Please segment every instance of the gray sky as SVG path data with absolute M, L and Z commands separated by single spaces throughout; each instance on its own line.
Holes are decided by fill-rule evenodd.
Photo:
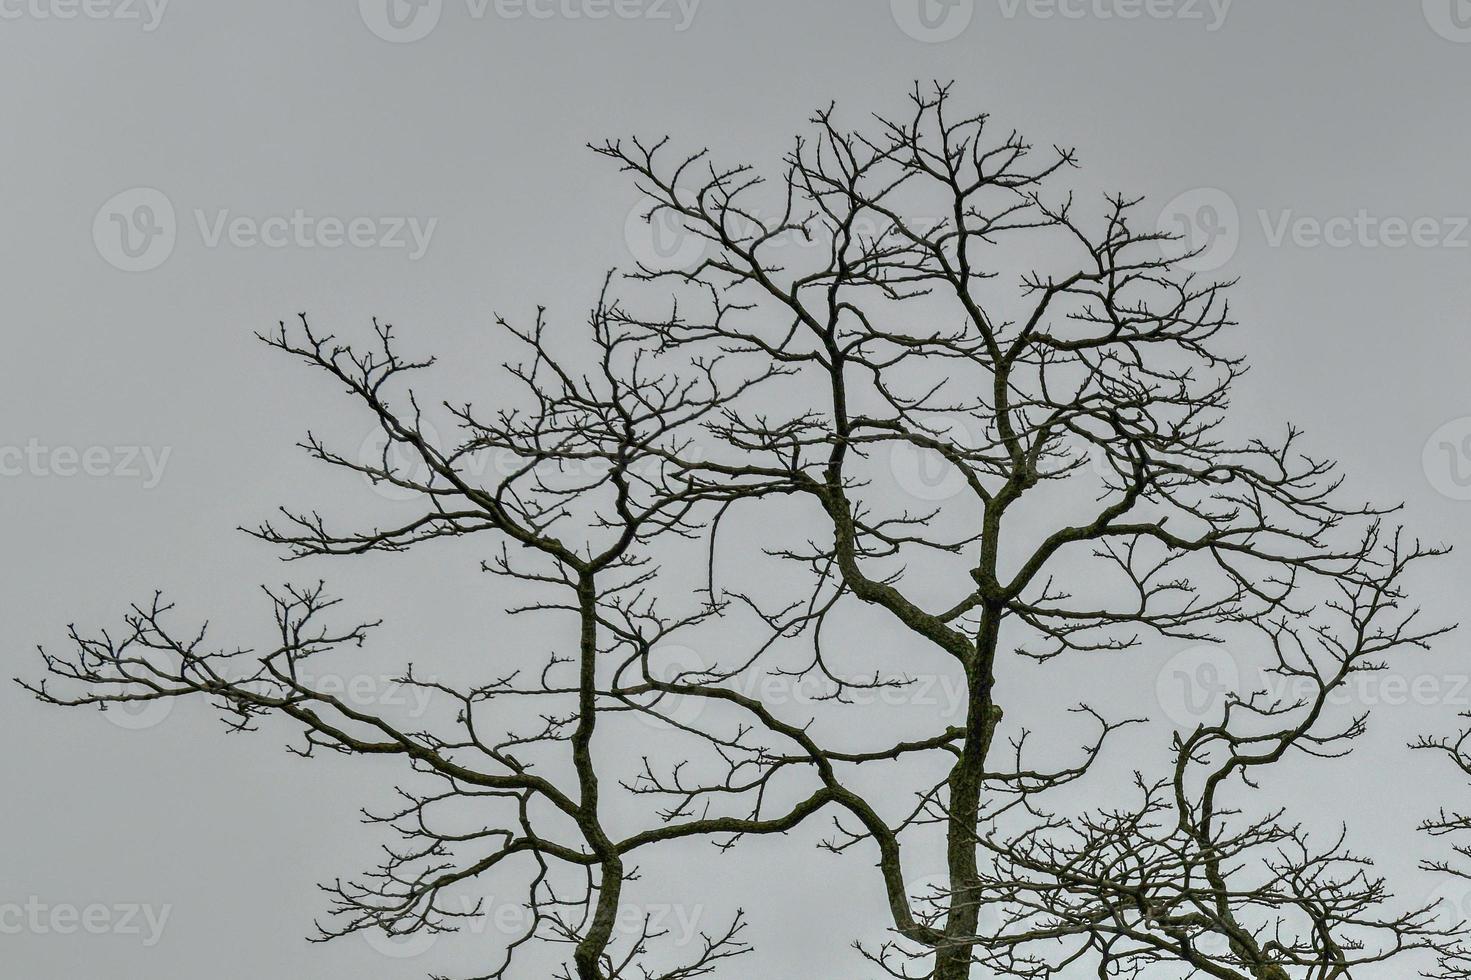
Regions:
M 1459 618 L 1471 572 L 1470 191 L 1471 2 L 1345 3 L 1329 0 L 954 0 L 921 18 L 913 0 L 455 0 L 224 4 L 182 0 L 0 0 L 0 79 L 6 92 L 3 162 L 4 355 L 0 362 L 0 491 L 8 674 L 35 674 L 34 644 L 61 640 L 67 623 L 104 625 L 158 587 L 229 637 L 261 628 L 260 583 L 324 574 L 355 608 L 388 619 L 382 646 L 415 649 L 422 663 L 482 644 L 499 606 L 472 549 L 431 549 L 390 560 L 283 570 L 269 549 L 232 530 L 292 501 L 366 514 L 383 501 L 312 464 L 293 446 L 308 424 L 353 446 L 368 433 L 330 387 L 251 338 L 303 310 L 328 331 L 359 332 L 373 315 L 395 323 L 411 349 L 445 356 L 445 382 L 495 397 L 488 370 L 504 353 L 486 327 L 494 312 L 523 317 L 541 302 L 568 328 L 580 323 L 604 272 L 648 247 L 628 225 L 632 188 L 583 145 L 606 136 L 673 134 L 680 144 L 772 166 L 813 110 L 836 99 L 854 121 L 871 110 L 898 110 L 914 79 L 954 79 L 958 104 L 985 109 L 1038 144 L 1077 145 L 1090 184 L 1147 196 L 1165 224 L 1215 238 L 1205 258 L 1244 281 L 1233 299 L 1253 369 L 1235 398 L 1241 416 L 1261 427 L 1299 422 L 1318 451 L 1339 457 L 1362 495 L 1405 502 L 1411 528 L 1460 547 L 1419 594 L 1440 618 Z M 24 912 L 0 917 L 0 973 L 16 977 L 404 978 L 475 970 L 489 937 L 446 938 L 418 957 L 389 956 L 356 938 L 314 947 L 301 939 L 325 905 L 313 883 L 363 867 L 378 836 L 353 822 L 386 770 L 347 759 L 308 764 L 284 754 L 278 734 L 226 738 L 203 704 L 134 725 L 44 708 L 6 687 L 0 705 L 8 751 L 0 760 L 0 908 Z M 726 866 L 731 896 L 743 896 L 764 951 L 729 974 L 787 978 L 863 976 L 842 948 L 872 920 L 871 870 L 815 856 L 800 840 L 761 843 Z M 1441 684 L 1434 704 L 1393 706 L 1357 768 L 1357 801 L 1396 799 L 1406 813 L 1341 812 L 1353 824 L 1400 835 L 1424 810 L 1466 801 L 1467 788 L 1400 764 L 1403 739 L 1471 707 L 1463 640 L 1449 639 L 1414 671 Z M 855 912 L 820 921 L 802 898 L 839 889 L 864 896 Z M 55 924 L 50 909 L 97 907 L 98 935 Z M 702 878 L 688 869 L 648 902 L 679 902 Z M 774 905 L 752 905 L 772 873 L 790 889 Z

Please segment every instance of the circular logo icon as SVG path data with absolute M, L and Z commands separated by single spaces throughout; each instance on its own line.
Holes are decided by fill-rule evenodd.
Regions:
M 429 465 L 413 446 L 400 440 L 390 438 L 387 431 L 379 425 L 369 432 L 359 447 L 357 461 L 359 465 L 385 471 L 401 481 L 428 486 L 433 475 Z M 419 491 L 387 479 L 375 479 L 364 472 L 363 481 L 379 496 L 387 500 L 400 501 L 414 500 L 423 495 Z M 437 451 L 443 446 L 436 429 L 425 420 L 419 420 L 418 432 L 431 448 Z
M 174 208 L 168 197 L 159 190 L 145 187 L 135 187 L 116 194 L 99 208 L 93 222 L 93 241 L 98 252 L 110 265 L 127 272 L 141 272 L 155 269 L 168 259 L 176 244 L 177 228 Z
M 1199 725 L 1217 720 L 1228 696 L 1238 689 L 1240 682 L 1240 669 L 1231 654 L 1220 646 L 1198 645 L 1176 653 L 1161 669 L 1156 680 L 1157 700 L 1168 719 L 1181 729 L 1192 730 Z
M 705 257 L 709 240 L 686 225 L 684 217 L 670 208 L 661 207 L 651 213 L 646 201 L 630 212 L 625 220 L 624 231 L 625 244 L 636 263 L 653 270 L 690 270 Z
M 1131 461 L 1124 448 L 1115 446 L 1112 451 L 1098 442 L 1089 442 L 1086 450 L 1088 457 L 1087 469 L 1093 477 L 1112 486 L 1117 486 L 1132 475 Z
M 975 13 L 975 0 L 890 0 L 892 15 L 899 28 L 912 39 L 926 43 L 943 43 L 959 37 L 969 26 Z
M 906 885 L 912 912 L 918 921 L 931 924 L 942 922 L 949 910 L 953 899 L 949 875 L 943 871 L 922 877 Z M 999 936 L 1005 929 L 998 902 L 987 902 L 979 909 L 978 930 L 982 935 Z
M 1176 261 L 1178 266 L 1187 271 L 1204 273 L 1220 269 L 1232 259 L 1240 245 L 1241 231 L 1239 212 L 1234 200 L 1224 191 L 1214 188 L 1198 188 L 1181 194 L 1168 203 L 1158 218 L 1157 231 L 1173 236 L 1187 257 Z
M 1459 43 L 1471 43 L 1471 0 L 1422 0 L 1423 11 L 1427 21 L 1438 35 L 1448 40 Z
M 908 884 L 907 891 L 911 907 L 920 921 L 934 921 L 943 917 L 949 906 L 951 894 L 949 876 L 943 872 L 924 876 Z
M 382 955 L 395 959 L 407 959 L 422 955 L 435 945 L 438 939 L 438 933 L 427 930 L 404 934 L 393 934 L 379 928 L 369 928 L 360 932 L 369 946 Z
M 442 12 L 443 0 L 359 0 L 359 7 L 362 20 L 373 34 L 383 40 L 393 43 L 410 43 L 424 38 L 436 27 Z
M 966 477 L 937 451 L 915 445 L 907 441 L 897 441 L 892 444 L 889 463 L 891 471 L 896 481 L 905 492 L 922 501 L 939 502 L 953 498 L 967 488 Z M 975 440 L 962 420 L 946 416 L 922 420 L 923 432 L 938 441 L 951 443 L 961 449 L 975 448 Z
M 1431 435 L 1422 449 L 1422 467 L 1429 482 L 1436 491 L 1450 499 L 1460 501 L 1471 500 L 1471 417 L 1460 417 L 1444 424 Z
M 652 692 L 643 703 L 652 710 L 636 712 L 639 718 L 653 727 L 664 729 L 691 725 L 703 712 L 706 698 L 669 692 Z M 677 683 L 683 680 L 693 680 L 707 668 L 699 653 L 690 647 L 676 644 L 661 644 L 649 652 L 649 672 L 656 679 L 665 683 Z
M 1459 877 L 1451 877 L 1446 880 L 1429 895 L 1423 904 L 1431 907 L 1434 923 L 1442 929 L 1464 931 L 1471 923 L 1471 883 Z

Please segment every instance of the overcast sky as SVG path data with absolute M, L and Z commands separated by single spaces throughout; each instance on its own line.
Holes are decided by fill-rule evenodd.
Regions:
M 352 334 L 375 316 L 395 323 L 413 350 L 444 355 L 451 380 L 483 384 L 500 353 L 485 327 L 495 313 L 522 316 L 543 303 L 565 324 L 580 322 L 606 269 L 642 256 L 630 185 L 583 144 L 613 135 L 663 136 L 771 167 L 814 110 L 836 100 L 855 122 L 870 110 L 897 111 L 915 79 L 954 79 L 958 104 L 986 110 L 1036 143 L 1076 145 L 1091 183 L 1147 196 L 1163 225 L 1202 236 L 1209 265 L 1236 277 L 1237 340 L 1255 366 L 1235 397 L 1241 416 L 1262 427 L 1297 421 L 1320 453 L 1338 456 L 1361 495 L 1404 502 L 1411 528 L 1461 548 L 1419 592 L 1439 618 L 1459 619 L 1471 573 L 1471 198 L 1466 175 L 1471 152 L 1471 2 L 1299 0 L 425 0 L 217 3 L 188 0 L 0 0 L 0 81 L 5 92 L 0 245 L 0 505 L 6 674 L 35 674 L 34 644 L 62 640 L 67 623 L 103 625 L 158 587 L 224 632 L 258 630 L 266 610 L 255 587 L 288 577 L 270 549 L 234 531 L 284 504 L 340 499 L 351 513 L 371 491 L 324 474 L 293 447 L 309 423 L 352 444 L 368 433 L 332 389 L 251 338 L 303 310 L 326 329 Z M 224 737 L 206 705 L 177 705 L 165 718 L 113 719 L 43 708 L 8 686 L 1 696 L 0 974 L 18 978 L 405 978 L 475 969 L 490 938 L 445 939 L 416 956 L 390 955 L 356 938 L 316 947 L 302 940 L 325 903 L 313 883 L 366 865 L 378 836 L 353 822 L 386 770 L 342 758 L 308 765 L 284 753 L 276 736 Z M 397 559 L 312 568 L 422 660 L 479 643 L 497 605 L 472 549 L 431 550 Z M 863 975 L 844 948 L 860 914 L 800 915 L 802 889 L 868 889 L 872 871 L 818 859 L 791 876 L 792 851 L 763 843 L 729 868 L 731 894 L 757 896 L 773 872 L 791 893 L 752 918 L 764 952 L 729 975 L 836 979 Z M 1461 691 L 1424 706 L 1394 706 L 1356 772 L 1408 812 L 1386 834 L 1440 803 L 1466 803 L 1468 788 L 1401 766 L 1403 737 L 1471 706 Z M 1462 640 L 1448 639 L 1418 672 L 1450 691 L 1471 669 Z M 98 935 L 50 916 L 56 907 L 94 910 Z M 1349 822 L 1389 819 L 1347 809 Z

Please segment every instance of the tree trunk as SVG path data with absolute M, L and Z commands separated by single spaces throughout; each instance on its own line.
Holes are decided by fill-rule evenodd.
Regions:
M 967 732 L 962 751 L 949 776 L 949 812 L 947 824 L 947 867 L 950 886 L 949 906 L 944 927 L 946 942 L 936 950 L 934 980 L 968 980 L 972 969 L 971 941 L 977 934 L 982 898 L 977 880 L 976 832 L 981 801 L 982 779 L 993 733 L 1002 711 L 994 702 L 994 660 L 999 634 L 1001 607 L 989 604 L 984 609 L 977 636 L 975 661 L 967 665 Z

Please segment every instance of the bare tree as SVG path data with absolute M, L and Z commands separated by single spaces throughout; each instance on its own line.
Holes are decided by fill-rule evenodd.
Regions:
M 332 886 L 335 918 L 322 932 L 450 930 L 469 910 L 446 901 L 456 887 L 512 863 L 527 866 L 533 925 L 486 976 L 505 976 L 519 946 L 534 938 L 571 943 L 576 977 L 699 976 L 745 950 L 740 913 L 682 965 L 655 966 L 654 934 L 614 935 L 623 887 L 641 850 L 697 837 L 729 849 L 745 836 L 785 833 L 821 814 L 835 820 L 825 848 L 875 861 L 893 932 L 856 943 L 872 964 L 896 977 L 1206 976 L 1247 980 L 1350 977 L 1359 967 L 1454 945 L 1429 908 L 1401 908 L 1343 831 L 1314 829 L 1290 814 L 1272 772 L 1346 753 L 1369 719 L 1337 711 L 1334 695 L 1401 649 L 1423 648 L 1444 630 L 1421 625 L 1402 588 L 1408 569 L 1442 550 L 1411 542 L 1385 522 L 1390 511 L 1343 499 L 1333 464 L 1304 454 L 1295 428 L 1274 439 L 1236 434 L 1226 409 L 1243 361 L 1225 349 L 1229 285 L 1189 273 L 1193 253 L 1139 217 L 1139 200 L 1111 195 L 1095 218 L 1055 186 L 1076 164 L 1069 149 L 1038 154 L 1015 133 L 993 138 L 987 116 L 955 116 L 946 87 L 914 91 L 910 113 L 849 131 L 823 110 L 774 178 L 638 139 L 593 148 L 631 174 L 655 221 L 700 254 L 680 267 L 644 266 L 606 282 L 581 351 L 553 351 L 541 312 L 529 329 L 500 323 L 528 354 L 511 372 L 524 396 L 491 414 L 443 401 L 460 432 L 454 447 L 438 447 L 403 377 L 431 363 L 401 359 L 387 327 L 361 352 L 299 325 L 264 339 L 344 384 L 416 466 L 346 457 L 310 436 L 303 445 L 320 460 L 418 493 L 423 512 L 396 527 L 340 531 L 315 512 L 290 513 L 251 532 L 299 557 L 398 551 L 436 538 L 485 533 L 500 541 L 486 568 L 545 591 L 513 611 L 561 616 L 567 634 L 533 683 L 515 674 L 466 690 L 404 676 L 458 706 L 452 731 L 408 731 L 299 680 L 299 664 L 365 640 L 371 626 L 329 627 L 321 587 L 272 592 L 280 645 L 265 651 L 207 648 L 201 634 L 176 632 L 162 599 L 134 609 L 122 636 L 74 634 L 70 656 L 46 656 L 47 670 L 79 688 L 22 681 L 43 700 L 72 706 L 205 694 L 242 730 L 269 713 L 295 720 L 312 750 L 403 756 L 425 785 L 379 819 L 405 838 L 377 872 Z M 1131 762 L 1093 796 L 1115 734 L 1146 721 L 1114 710 L 1119 690 L 1036 713 L 1005 711 L 1007 687 L 1060 658 L 1123 657 L 1154 644 L 1254 638 L 1274 691 L 1230 690 L 1216 718 L 1175 734 L 1168 753 Z M 911 736 L 855 721 L 858 702 L 914 690 L 923 673 L 954 679 L 960 709 Z M 639 714 L 661 718 L 675 734 L 620 779 L 596 750 L 608 728 Z M 959 492 L 920 510 L 885 475 L 896 452 L 941 463 Z M 671 636 L 716 634 L 737 652 L 670 674 L 658 651 Z M 813 703 L 774 703 L 752 677 L 819 684 Z M 655 804 L 630 831 L 605 796 Z M 866 644 L 851 628 L 874 613 L 891 633 Z M 452 832 L 439 815 L 471 812 L 484 829 Z M 1080 751 L 1061 745 L 1069 719 L 1091 728 Z M 931 852 L 944 869 L 921 893 L 912 886 Z M 759 551 L 759 528 L 785 527 L 784 543 Z M 539 705 L 528 728 L 508 723 L 521 702 Z M 706 707 L 691 721 L 672 704 Z
M 1424 820 L 1418 829 L 1434 843 L 1447 845 L 1441 856 L 1426 857 L 1419 866 L 1451 885 L 1471 891 L 1471 815 L 1463 809 L 1442 807 L 1435 815 Z M 1463 776 L 1471 776 L 1471 728 L 1463 724 L 1455 736 L 1433 735 L 1422 736 L 1411 745 L 1413 749 L 1443 757 Z M 1439 980 L 1464 980 L 1471 977 L 1471 945 L 1462 940 L 1441 944 L 1437 972 L 1429 975 Z M 1464 937 L 1471 929 L 1464 902 L 1450 904 L 1441 910 L 1440 924 L 1449 931 Z M 1471 712 L 1462 712 L 1461 719 L 1471 719 Z

